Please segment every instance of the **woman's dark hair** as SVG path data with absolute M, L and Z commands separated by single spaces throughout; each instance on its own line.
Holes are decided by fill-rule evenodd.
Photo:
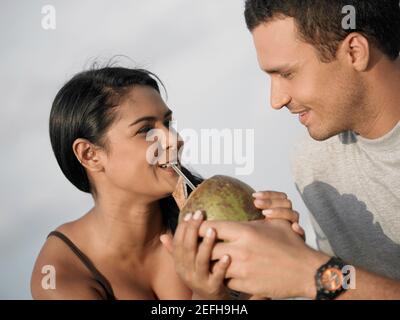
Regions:
M 286 0 L 246 0 L 244 13 L 247 26 L 250 32 L 259 25 L 275 18 L 286 17 L 293 17 L 302 39 L 316 48 L 322 62 L 329 62 L 335 58 L 338 46 L 350 32 L 360 32 L 373 44 L 392 60 L 398 59 L 400 48 L 400 15 L 399 0 Z M 343 8 L 349 5 L 353 6 L 356 12 L 356 29 L 347 29 L 342 28 L 342 20 L 345 15 L 342 12 Z
M 164 87 L 161 81 L 155 74 L 143 69 L 134 69 L 119 67 L 105 67 L 86 71 L 77 74 L 62 87 L 55 97 L 50 114 L 49 129 L 52 148 L 60 168 L 69 181 L 81 191 L 91 193 L 95 191 L 91 185 L 85 170 L 74 154 L 72 146 L 74 141 L 78 138 L 84 138 L 92 143 L 103 147 L 107 149 L 106 132 L 116 118 L 116 113 L 114 109 L 129 90 L 136 85 L 148 86 L 160 92 L 158 82 Z M 163 212 L 164 222 L 171 230 L 175 230 L 179 210 L 173 196 L 160 200 L 160 205 Z M 201 182 L 201 179 L 194 176 L 187 170 L 182 168 L 195 185 Z

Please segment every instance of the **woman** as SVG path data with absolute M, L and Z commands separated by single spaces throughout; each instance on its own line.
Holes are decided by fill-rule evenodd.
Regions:
M 159 240 L 162 234 L 172 235 L 176 227 L 179 209 L 172 195 L 179 178 L 173 170 L 161 166 L 173 160 L 170 154 L 175 154 L 183 146 L 169 129 L 172 113 L 161 98 L 156 76 L 146 70 L 115 67 L 108 67 L 77 74 L 59 91 L 53 103 L 50 118 L 50 137 L 53 150 L 59 165 L 67 179 L 79 189 L 92 195 L 95 204 L 82 218 L 62 225 L 49 235 L 35 263 L 31 281 L 32 298 L 40 299 L 192 299 L 192 292 L 176 273 L 173 258 Z M 159 160 L 155 163 L 148 160 L 148 150 L 155 142 L 145 138 L 153 128 L 163 133 L 165 138 L 158 141 L 159 148 L 154 154 Z M 41 284 L 45 275 L 41 272 L 45 266 L 52 266 L 55 273 L 55 288 L 49 289 Z M 202 181 L 182 168 L 195 185 Z M 196 298 L 227 298 L 224 293 L 219 296 L 196 295 Z M 221 262 L 219 270 L 223 273 L 227 266 Z M 223 278 L 218 285 L 223 286 Z

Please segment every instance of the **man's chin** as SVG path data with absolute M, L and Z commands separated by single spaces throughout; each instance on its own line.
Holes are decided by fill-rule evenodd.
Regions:
M 328 132 L 321 130 L 316 130 L 311 127 L 307 127 L 308 132 L 311 138 L 317 141 L 324 141 L 338 134 L 339 133 L 333 132 Z

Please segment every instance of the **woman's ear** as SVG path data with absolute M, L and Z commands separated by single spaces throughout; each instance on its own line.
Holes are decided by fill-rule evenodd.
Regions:
M 363 35 L 357 32 L 353 32 L 348 35 L 344 40 L 342 44 L 342 49 L 343 49 L 348 62 L 352 65 L 355 70 L 359 72 L 363 72 L 366 71 L 369 65 L 371 52 L 370 44 L 367 38 Z
M 79 138 L 74 141 L 73 146 L 73 150 L 75 155 L 80 163 L 88 170 L 94 172 L 102 171 L 103 169 L 102 157 L 102 153 L 101 149 L 85 139 Z

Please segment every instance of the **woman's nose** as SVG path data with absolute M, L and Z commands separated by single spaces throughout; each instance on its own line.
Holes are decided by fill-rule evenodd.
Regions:
M 184 144 L 183 140 L 181 138 L 177 132 L 172 128 L 164 128 L 163 131 L 163 137 L 164 137 L 161 142 L 162 143 L 162 147 L 164 150 L 169 149 L 174 149 L 179 150 Z

